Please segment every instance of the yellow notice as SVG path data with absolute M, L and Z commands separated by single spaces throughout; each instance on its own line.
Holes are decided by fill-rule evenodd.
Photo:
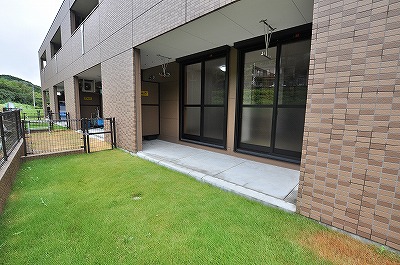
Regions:
M 141 91 L 141 96 L 144 97 L 148 97 L 149 96 L 149 92 L 147 91 Z
M 84 100 L 87 101 L 92 101 L 92 97 L 84 97 Z

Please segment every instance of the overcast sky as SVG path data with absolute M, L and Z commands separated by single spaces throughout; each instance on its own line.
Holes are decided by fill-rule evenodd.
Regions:
M 31 82 L 40 86 L 39 62 L 38 57 L 38 50 L 47 32 L 61 5 L 62 0 L 0 0 L 0 74 L 6 74 L 15 76 Z

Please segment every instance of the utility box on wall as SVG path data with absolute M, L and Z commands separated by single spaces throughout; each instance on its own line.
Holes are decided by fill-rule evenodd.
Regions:
M 159 83 L 147 82 L 142 82 L 141 100 L 142 104 L 142 134 L 144 139 L 148 140 L 155 139 L 159 136 L 160 132 L 160 118 L 159 87 Z

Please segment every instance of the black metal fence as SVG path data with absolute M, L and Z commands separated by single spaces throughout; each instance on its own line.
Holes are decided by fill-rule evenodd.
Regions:
M 47 119 L 64 120 L 68 120 L 70 119 L 70 115 L 69 112 L 63 112 L 57 113 L 50 111 L 49 112 L 45 114 L 43 111 L 39 110 L 37 110 L 36 113 L 22 113 L 22 116 L 23 120 L 42 120 Z
M 0 167 L 2 166 L 19 141 L 23 136 L 23 130 L 20 121 L 21 119 L 20 114 L 20 110 L 11 110 L 13 111 L 0 112 L 0 135 L 1 141 Z
M 116 148 L 115 122 L 115 118 L 99 119 L 55 119 L 50 116 L 50 118 L 35 120 L 22 120 L 24 132 L 25 146 L 25 155 L 42 154 L 78 150 L 83 150 L 87 153 Z
M 84 149 L 86 152 L 90 153 L 90 152 L 102 150 L 107 147 L 108 144 L 111 144 L 111 149 L 116 147 L 115 119 L 116 118 L 108 118 L 104 119 L 81 119 L 82 126 Z

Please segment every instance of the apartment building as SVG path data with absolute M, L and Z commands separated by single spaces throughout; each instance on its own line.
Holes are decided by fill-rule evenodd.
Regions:
M 400 209 L 399 180 L 400 158 L 400 22 L 400 0 L 239 0 L 213 0 L 205 1 L 181 0 L 65 0 L 62 5 L 38 52 L 43 98 L 54 112 L 59 112 L 62 105 L 75 118 L 87 118 L 95 116 L 116 118 L 117 146 L 135 153 L 142 148 L 142 141 L 155 138 L 281 166 L 300 170 L 297 212 L 323 223 L 400 250 Z

